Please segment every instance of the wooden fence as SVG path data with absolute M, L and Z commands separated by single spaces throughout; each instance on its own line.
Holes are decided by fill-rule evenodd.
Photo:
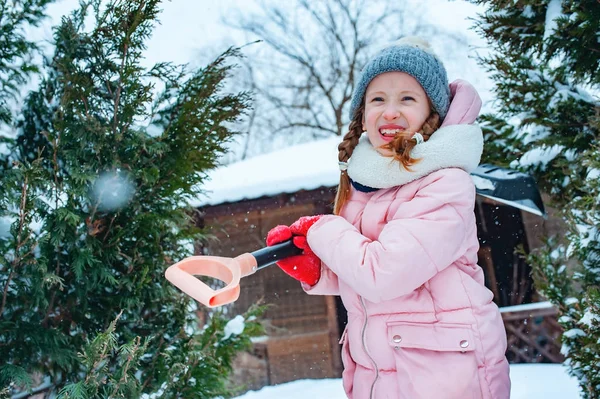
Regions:
M 557 320 L 557 309 L 548 302 L 539 302 L 530 304 L 505 307 L 500 309 L 506 330 L 508 342 L 507 357 L 510 363 L 561 363 L 564 359 L 560 351 L 560 337 L 562 330 Z

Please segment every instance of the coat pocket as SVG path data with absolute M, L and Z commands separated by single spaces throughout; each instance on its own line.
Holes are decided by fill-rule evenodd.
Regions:
M 482 396 L 478 373 L 477 357 L 475 356 L 476 344 L 471 326 L 463 324 L 441 323 L 426 324 L 422 323 L 395 322 L 388 324 L 388 343 L 394 352 L 399 388 L 399 398 L 409 398 L 480 399 Z

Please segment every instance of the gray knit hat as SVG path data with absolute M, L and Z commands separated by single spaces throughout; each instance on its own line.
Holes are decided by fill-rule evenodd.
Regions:
M 383 73 L 395 71 L 407 73 L 412 76 L 421 84 L 442 120 L 446 116 L 450 101 L 450 91 L 448 82 L 447 73 L 442 63 L 432 51 L 428 42 L 417 37 L 405 37 L 380 51 L 375 57 L 368 62 L 362 71 L 352 97 L 350 112 L 351 119 L 362 103 L 368 85 L 375 77 Z

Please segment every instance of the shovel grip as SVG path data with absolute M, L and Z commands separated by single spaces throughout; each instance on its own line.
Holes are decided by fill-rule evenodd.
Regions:
M 282 259 L 297 255 L 301 255 L 303 251 L 301 248 L 296 247 L 291 239 L 281 243 L 266 247 L 251 253 L 251 254 L 256 260 L 258 269 L 271 265 Z

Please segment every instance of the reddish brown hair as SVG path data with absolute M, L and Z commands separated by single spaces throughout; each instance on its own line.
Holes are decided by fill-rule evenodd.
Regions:
M 350 158 L 363 132 L 362 125 L 365 107 L 364 103 L 357 109 L 349 126 L 349 130 L 338 147 L 338 160 L 341 162 L 347 162 Z M 411 139 L 412 133 L 407 132 L 399 134 L 389 143 L 381 148 L 383 148 L 391 150 L 394 158 L 406 169 L 410 171 L 410 167 L 419 162 L 419 159 L 412 158 L 410 154 L 417 142 Z M 349 199 L 351 186 L 350 179 L 346 171 L 342 171 L 341 174 L 334 205 L 334 214 L 339 215 L 343 207 Z M 423 136 L 425 141 L 440 127 L 440 119 L 439 114 L 432 109 L 421 130 Z

